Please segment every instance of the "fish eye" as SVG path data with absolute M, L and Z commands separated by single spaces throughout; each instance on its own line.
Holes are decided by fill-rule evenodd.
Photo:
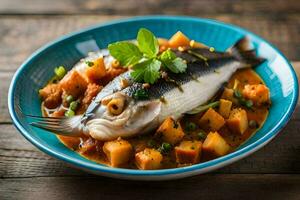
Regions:
M 125 101 L 123 98 L 114 98 L 116 99 L 112 99 L 107 105 L 107 109 L 110 114 L 114 115 L 118 115 L 122 113 L 124 109 Z

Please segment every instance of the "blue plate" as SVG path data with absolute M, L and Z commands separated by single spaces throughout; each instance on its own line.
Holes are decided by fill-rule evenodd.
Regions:
M 26 139 L 47 154 L 62 160 L 78 168 L 97 174 L 118 178 L 146 180 L 159 180 L 180 178 L 203 173 L 222 167 L 240 159 L 254 152 L 269 142 L 286 125 L 294 110 L 298 99 L 298 82 L 293 68 L 283 54 L 267 41 L 244 29 L 212 20 L 186 17 L 168 16 L 147 16 L 115 21 L 85 29 L 65 36 L 46 45 L 38 50 L 24 62 L 15 74 L 10 86 L 8 99 L 9 111 L 14 124 Z M 244 144 L 234 152 L 222 157 L 207 162 L 181 168 L 147 171 L 112 168 L 87 160 L 64 146 L 52 133 L 28 125 L 31 120 L 19 114 L 21 109 L 25 114 L 41 115 L 39 98 L 37 92 L 52 76 L 54 67 L 64 65 L 69 69 L 81 58 L 86 56 L 88 52 L 106 48 L 108 44 L 116 41 L 136 38 L 137 30 L 142 27 L 150 29 L 156 36 L 168 38 L 178 30 L 183 31 L 188 37 L 206 44 L 222 51 L 226 49 L 242 37 L 248 36 L 260 56 L 266 58 L 266 62 L 255 69 L 270 89 L 272 104 L 268 118 L 262 128 Z

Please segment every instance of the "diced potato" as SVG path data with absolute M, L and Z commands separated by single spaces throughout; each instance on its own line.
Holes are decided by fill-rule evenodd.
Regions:
M 150 170 L 159 169 L 161 166 L 161 162 L 163 158 L 162 154 L 158 151 L 154 149 L 146 148 L 143 151 L 136 153 L 135 158 L 136 164 L 139 169 L 146 170 Z
M 163 141 L 167 142 L 173 145 L 174 144 L 178 143 L 184 136 L 184 132 L 180 124 L 170 117 L 168 117 L 160 126 L 156 132 L 157 132 L 157 134 L 161 135 Z
M 269 90 L 265 85 L 261 84 L 256 84 L 252 85 L 246 84 L 242 92 L 244 97 L 253 101 L 253 103 L 259 106 L 265 103 L 269 103 L 270 101 L 270 94 Z
M 234 90 L 233 89 L 225 88 L 222 94 L 221 99 L 224 99 L 232 101 L 234 100 Z
M 121 139 L 117 139 L 117 140 L 105 142 L 103 148 L 103 150 L 107 157 L 110 162 L 110 165 L 113 167 L 118 167 L 123 165 L 127 163 L 132 155 L 133 150 L 132 146 L 128 141 Z
M 57 107 L 61 104 L 62 100 L 61 96 L 62 94 L 62 90 L 59 84 L 48 84 L 48 85 L 44 87 L 45 88 L 39 90 L 39 94 L 42 99 L 44 102 L 44 106 L 50 109 L 56 108 Z
M 171 48 L 177 48 L 181 46 L 183 47 L 184 46 L 189 46 L 190 41 L 188 37 L 183 34 L 183 33 L 179 31 L 173 35 L 169 40 L 169 44 Z
M 200 141 L 182 141 L 179 146 L 175 147 L 175 150 L 176 162 L 182 164 L 194 164 L 199 162 L 200 160 L 201 154 L 202 142 Z
M 84 93 L 86 89 L 88 84 L 85 78 L 75 70 L 69 72 L 61 81 L 60 83 L 61 87 L 67 95 L 72 95 L 76 100 L 76 98 Z
M 228 100 L 224 99 L 220 99 L 219 111 L 218 111 L 224 118 L 228 118 L 231 110 L 232 104 L 232 102 Z
M 106 70 L 103 57 L 100 57 L 94 61 L 92 66 L 87 67 L 85 73 L 90 83 L 96 83 L 102 78 L 106 75 Z
M 247 130 L 248 126 L 248 120 L 246 111 L 244 109 L 238 108 L 240 109 L 233 109 L 230 113 L 229 117 L 227 121 L 227 125 L 229 129 L 235 133 L 242 134 Z
M 210 132 L 204 142 L 202 146 L 203 153 L 204 152 L 214 156 L 222 156 L 228 153 L 230 149 L 230 147 L 220 134 L 217 132 Z
M 211 108 L 209 108 L 201 118 L 199 121 L 199 125 L 203 128 L 207 130 L 214 131 L 216 131 L 220 129 L 225 123 L 225 121 L 223 117 L 213 109 Z

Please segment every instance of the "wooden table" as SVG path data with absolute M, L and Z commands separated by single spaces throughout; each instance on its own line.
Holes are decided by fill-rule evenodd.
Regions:
M 42 45 L 63 34 L 91 25 L 132 15 L 157 14 L 168 14 L 191 15 L 216 19 L 235 24 L 247 28 L 276 44 L 291 61 L 299 75 L 300 72 L 300 45 L 300 5 L 299 0 L 277 0 L 267 1 L 249 0 L 197 1 L 163 0 L 159 1 L 147 0 L 135 1 L 131 0 L 117 1 L 102 1 L 90 0 L 86 1 L 72 0 L 63 1 L 57 0 L 48 1 L 44 0 L 0 0 L 0 7 L 0 132 L 0 199 L 85 199 L 89 198 L 114 199 L 122 198 L 139 199 L 211 199 L 215 198 L 222 199 L 300 199 L 300 116 L 299 103 L 291 120 L 284 130 L 269 144 L 254 154 L 231 165 L 211 173 L 175 181 L 157 182 L 142 182 L 117 180 L 91 175 L 69 167 L 68 165 L 41 152 L 23 138 L 13 126 L 7 110 L 7 93 L 10 81 L 15 71 L 26 58 L 35 50 Z

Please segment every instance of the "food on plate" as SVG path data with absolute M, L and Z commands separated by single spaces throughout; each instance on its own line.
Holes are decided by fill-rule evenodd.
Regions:
M 110 44 L 107 49 L 89 53 L 87 57 L 82 59 L 73 67 L 69 70 L 62 66 L 55 68 L 54 75 L 39 92 L 42 102 L 43 115 L 50 117 L 63 117 L 67 123 L 72 125 L 72 129 L 59 127 L 50 129 L 57 134 L 61 142 L 84 157 L 99 163 L 114 167 L 148 170 L 182 167 L 199 163 L 225 155 L 235 150 L 262 126 L 267 116 L 270 103 L 270 92 L 268 88 L 252 68 L 262 63 L 264 59 L 257 57 L 255 51 L 251 49 L 247 38 L 242 38 L 224 52 L 218 51 L 213 48 L 189 38 L 183 33 L 179 31 L 169 39 L 161 38 L 157 39 L 151 31 L 143 28 L 138 31 L 137 40 L 121 41 Z

